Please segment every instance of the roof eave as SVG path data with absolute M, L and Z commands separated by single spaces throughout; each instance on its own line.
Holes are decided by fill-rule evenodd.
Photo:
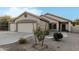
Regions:
M 43 15 L 49 15 L 57 17 L 61 19 L 66 20 L 70 22 L 73 22 L 71 20 L 58 16 L 50 13 L 47 13 Z

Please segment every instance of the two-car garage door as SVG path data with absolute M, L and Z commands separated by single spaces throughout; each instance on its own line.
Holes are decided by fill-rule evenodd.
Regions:
M 18 24 L 13 23 L 15 24 L 10 24 L 10 31 L 12 31 L 16 32 L 14 31 L 18 32 L 22 32 L 33 33 L 33 25 L 35 29 L 36 25 L 36 23 L 16 23 Z
M 22 32 L 33 33 L 33 24 L 35 25 L 35 23 L 19 23 L 17 25 L 17 30 L 18 32 Z M 35 27 L 36 26 L 34 26 L 34 27 Z

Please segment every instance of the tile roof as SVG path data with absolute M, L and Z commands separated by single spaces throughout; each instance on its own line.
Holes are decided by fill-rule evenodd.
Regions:
M 68 20 L 66 21 L 72 22 L 72 21 L 63 17 L 58 16 L 50 13 L 46 13 L 45 15 L 49 15 L 59 18 L 63 20 Z

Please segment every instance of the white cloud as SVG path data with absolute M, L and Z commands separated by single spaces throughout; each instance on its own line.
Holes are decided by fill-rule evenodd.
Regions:
M 20 7 L 14 8 L 15 7 L 11 8 L 4 14 L 9 15 L 15 17 L 24 12 L 25 11 L 38 15 L 40 15 L 44 12 L 41 10 L 36 9 L 38 8 L 18 8 Z

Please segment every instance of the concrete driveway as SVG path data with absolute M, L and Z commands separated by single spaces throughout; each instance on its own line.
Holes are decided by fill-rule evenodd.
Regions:
M 26 33 L 16 32 L 4 31 L 0 31 L 0 45 L 12 43 L 18 41 L 16 40 L 20 40 L 18 39 L 24 36 L 30 35 L 30 33 Z

